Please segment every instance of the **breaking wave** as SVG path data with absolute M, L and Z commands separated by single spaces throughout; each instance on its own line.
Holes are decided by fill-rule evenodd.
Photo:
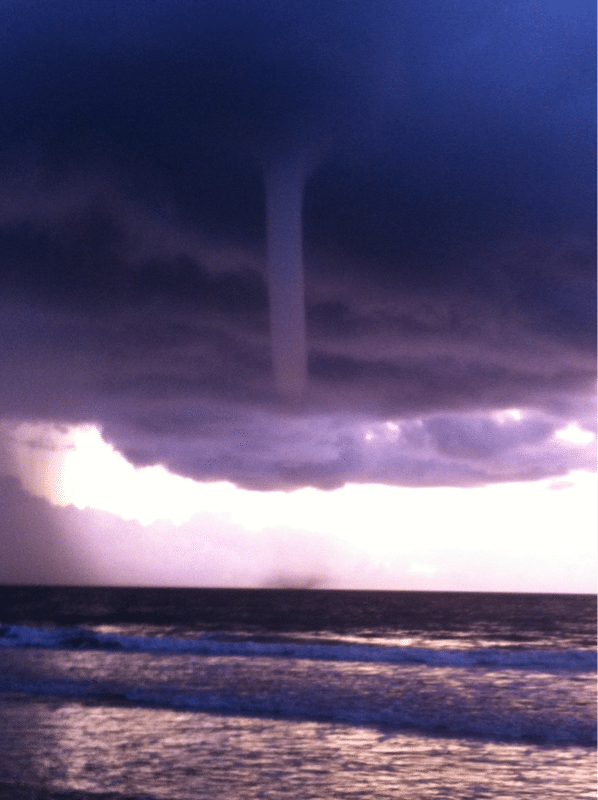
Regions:
M 221 656 L 260 657 L 330 661 L 401 664 L 420 664 L 432 667 L 453 667 L 491 669 L 515 669 L 551 672 L 571 671 L 584 672 L 596 671 L 597 657 L 595 651 L 568 649 L 560 651 L 490 648 L 464 650 L 420 648 L 353 643 L 309 643 L 285 640 L 275 641 L 260 641 L 209 636 L 189 638 L 137 636 L 101 633 L 85 628 L 59 628 L 49 629 L 18 625 L 0 625 L 0 647 L 19 648 L 69 649 L 181 654 L 190 654 L 200 656 Z

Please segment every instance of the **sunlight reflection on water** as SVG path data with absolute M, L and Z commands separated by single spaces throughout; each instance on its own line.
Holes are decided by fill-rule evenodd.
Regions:
M 594 750 L 578 747 L 558 748 L 389 733 L 332 723 L 264 719 L 65 702 L 6 697 L 4 707 L 0 781 L 24 784 L 53 792 L 115 792 L 131 797 L 147 796 L 161 800 L 212 800 L 216 797 L 250 800 L 272 797 L 292 800 L 397 797 L 407 800 L 444 798 L 563 799 L 592 799 L 596 775 Z

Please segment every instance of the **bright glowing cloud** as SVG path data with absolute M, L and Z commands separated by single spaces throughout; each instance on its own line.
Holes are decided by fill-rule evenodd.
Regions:
M 346 552 L 363 553 L 369 570 L 387 574 L 419 576 L 427 586 L 435 586 L 440 578 L 450 581 L 451 572 L 482 559 L 511 558 L 523 568 L 527 564 L 569 561 L 572 569 L 594 555 L 596 476 L 584 471 L 573 471 L 557 485 L 551 480 L 497 484 L 481 488 L 414 488 L 352 483 L 329 493 L 309 487 L 291 492 L 260 492 L 241 489 L 228 482 L 202 483 L 171 474 L 162 466 L 135 468 L 102 439 L 99 429 L 89 426 L 66 429 L 29 425 L 17 427 L 13 440 L 15 458 L 24 487 L 54 504 L 99 509 L 148 526 L 159 520 L 170 522 L 170 541 L 189 537 L 189 528 L 179 534 L 177 528 L 201 513 L 204 527 L 207 514 L 217 525 L 228 524 L 270 538 L 275 531 L 292 530 L 322 536 L 328 541 L 345 542 Z M 158 546 L 152 533 L 146 546 Z M 160 546 L 161 559 L 168 558 L 162 542 Z
M 493 419 L 500 423 L 504 423 L 514 421 L 512 420 L 518 421 L 522 420 L 524 415 L 522 411 L 513 407 L 512 409 L 498 410 L 492 413 L 491 415 Z
M 567 428 L 556 431 L 555 436 L 560 439 L 575 444 L 583 445 L 588 444 L 595 438 L 593 433 L 586 430 L 581 430 L 576 424 L 569 424 Z

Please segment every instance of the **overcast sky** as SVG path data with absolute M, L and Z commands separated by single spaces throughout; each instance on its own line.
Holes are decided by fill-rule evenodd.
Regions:
M 47 581 L 144 582 L 139 563 L 113 577 L 65 543 L 65 517 L 85 513 L 51 506 L 52 494 L 32 487 L 36 451 L 54 452 L 72 426 L 94 426 L 111 447 L 136 467 L 159 465 L 178 477 L 264 495 L 310 489 L 330 495 L 356 485 L 430 491 L 478 491 L 514 484 L 574 487 L 571 477 L 595 469 L 595 137 L 595 4 L 480 0 L 344 0 L 176 2 L 6 0 L 0 9 L 2 124 L 0 128 L 0 401 L 1 459 L 3 481 L 5 520 L 38 520 L 26 536 L 32 554 L 26 558 L 10 523 L 2 533 L 9 553 L 0 581 Z M 264 170 L 274 155 L 301 151 L 306 167 L 303 216 L 309 386 L 302 401 L 290 405 L 279 397 L 273 381 L 268 320 Z M 338 553 L 327 534 L 294 534 L 293 516 L 262 534 L 261 546 L 247 549 L 248 526 L 238 519 L 225 535 L 251 554 L 249 572 L 219 570 L 196 580 L 258 585 L 279 568 L 300 582 L 330 571 Z M 222 523 L 197 518 L 194 535 L 203 548 Z M 438 551 L 440 564 L 452 559 L 450 531 Z M 194 583 L 171 566 L 165 581 Z M 130 562 L 142 546 L 131 533 Z M 355 572 L 359 559 L 354 548 L 346 558 Z

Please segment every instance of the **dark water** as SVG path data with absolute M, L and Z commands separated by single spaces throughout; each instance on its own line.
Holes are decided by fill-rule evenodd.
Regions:
M 8 794 L 48 798 L 101 796 L 182 800 L 194 798 L 460 798 L 595 798 L 595 669 L 596 601 L 590 596 L 264 590 L 101 589 L 0 587 L 0 782 Z

